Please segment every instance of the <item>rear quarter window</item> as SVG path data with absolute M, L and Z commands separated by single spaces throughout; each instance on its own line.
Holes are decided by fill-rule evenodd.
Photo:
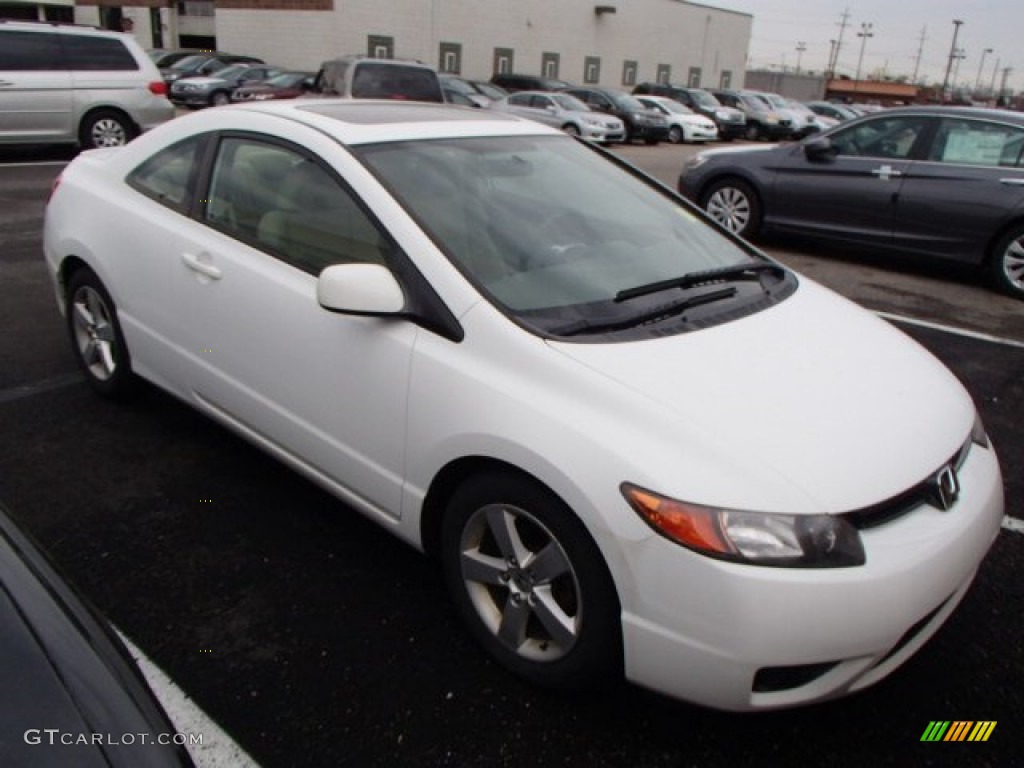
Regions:
M 0 71 L 36 71 L 63 70 L 67 68 L 64 62 L 58 35 L 49 33 L 26 32 L 10 30 L 0 30 Z
M 433 71 L 416 67 L 376 64 L 372 62 L 366 62 L 357 66 L 352 83 L 352 97 L 360 98 L 407 99 L 411 100 L 441 102 L 443 97 L 437 76 Z
M 134 57 L 121 40 L 109 38 L 68 35 L 62 35 L 61 40 L 67 60 L 69 69 L 81 71 L 127 71 L 138 70 L 139 66 Z

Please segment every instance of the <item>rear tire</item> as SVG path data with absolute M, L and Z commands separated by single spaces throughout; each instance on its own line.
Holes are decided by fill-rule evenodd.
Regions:
M 1017 223 L 996 243 L 989 260 L 990 275 L 995 285 L 1001 292 L 1019 299 L 1024 299 L 1024 223 Z
M 493 470 L 467 479 L 448 503 L 441 530 L 441 560 L 450 593 L 464 622 L 491 656 L 514 673 L 544 687 L 566 691 L 586 689 L 620 679 L 622 663 L 620 609 L 612 580 L 601 554 L 583 524 L 555 494 L 532 479 L 511 471 Z
M 80 127 L 79 136 L 79 143 L 83 149 L 90 149 L 123 146 L 133 139 L 136 134 L 136 130 L 130 119 L 122 113 L 112 110 L 100 110 L 86 116 Z
M 99 278 L 89 268 L 82 268 L 73 273 L 67 285 L 66 323 L 75 357 L 90 386 L 103 396 L 116 399 L 123 398 L 132 393 L 137 385 L 137 379 L 132 371 L 130 356 L 119 323 L 115 304 Z

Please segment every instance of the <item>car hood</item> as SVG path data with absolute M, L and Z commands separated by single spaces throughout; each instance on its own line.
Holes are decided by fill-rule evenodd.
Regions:
M 770 309 L 711 328 L 647 341 L 613 344 L 548 342 L 563 354 L 626 389 L 622 418 L 632 421 L 620 437 L 626 446 L 636 433 L 637 463 L 660 468 L 652 474 L 662 493 L 675 492 L 696 503 L 733 504 L 740 508 L 797 513 L 839 513 L 863 508 L 894 497 L 928 477 L 952 457 L 969 436 L 976 411 L 960 382 L 923 348 L 883 320 L 803 278 L 795 294 Z

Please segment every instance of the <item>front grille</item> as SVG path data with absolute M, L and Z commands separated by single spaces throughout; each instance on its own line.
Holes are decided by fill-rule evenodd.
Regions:
M 845 513 L 841 515 L 856 528 L 862 530 L 877 527 L 900 517 L 925 504 L 935 505 L 935 477 L 947 467 L 951 466 L 958 471 L 966 460 L 972 444 L 969 438 L 955 455 L 940 468 L 916 485 L 902 493 L 878 504 Z

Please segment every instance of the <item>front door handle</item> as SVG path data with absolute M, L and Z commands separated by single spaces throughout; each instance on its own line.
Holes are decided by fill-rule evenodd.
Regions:
M 1000 179 L 1000 183 L 1004 185 L 1013 186 L 1024 186 L 1024 178 L 1004 178 Z
M 221 270 L 213 265 L 201 260 L 201 256 L 189 253 L 182 253 L 182 259 L 186 266 L 196 272 L 214 280 L 219 280 L 222 276 Z
M 889 165 L 884 165 L 876 169 L 874 169 L 870 172 L 881 180 L 886 181 L 892 178 L 899 177 L 903 175 L 901 171 L 895 169 Z

